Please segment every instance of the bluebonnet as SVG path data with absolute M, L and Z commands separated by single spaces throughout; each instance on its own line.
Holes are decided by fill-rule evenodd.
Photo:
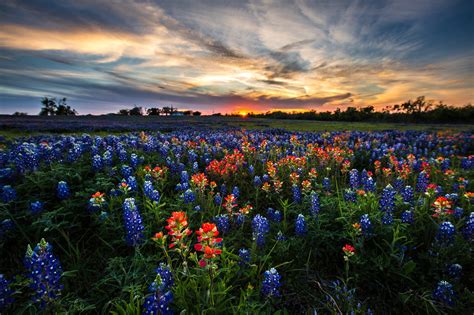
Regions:
M 310 213 L 313 217 L 317 217 L 320 211 L 320 202 L 319 197 L 317 192 L 313 191 L 311 191 L 310 198 L 311 198 Z
M 401 192 L 404 187 L 403 188 L 404 182 L 403 178 L 399 177 L 398 177 L 394 180 L 393 185 L 396 191 Z
M 269 182 L 270 180 L 270 176 L 268 174 L 264 174 L 262 177 L 263 182 Z
M 349 172 L 349 176 L 350 188 L 355 190 L 359 187 L 360 183 L 359 174 L 357 169 L 353 169 Z
M 376 184 L 373 178 L 368 176 L 364 184 L 364 189 L 369 192 L 375 192 L 376 188 Z
M 272 268 L 264 272 L 264 279 L 263 279 L 261 291 L 264 296 L 268 298 L 274 297 L 277 298 L 281 296 L 281 294 L 279 290 L 281 285 L 280 281 L 281 277 L 278 272 L 275 268 Z
M 135 198 L 126 198 L 123 204 L 123 215 L 124 223 L 126 231 L 126 241 L 129 246 L 136 246 L 140 245 L 143 241 L 144 236 L 143 233 L 144 227 L 140 213 L 135 203 Z
M 68 185 L 65 181 L 59 181 L 57 187 L 57 194 L 58 198 L 62 200 L 67 199 L 70 195 L 70 193 Z
M 445 305 L 451 306 L 455 304 L 455 297 L 456 297 L 452 284 L 446 281 L 443 280 L 438 282 L 437 286 L 433 293 L 433 298 L 437 301 Z
M 214 203 L 217 205 L 221 205 L 222 203 L 222 198 L 220 194 L 221 193 L 217 193 L 214 197 Z
M 0 311 L 2 311 L 6 309 L 14 300 L 12 297 L 13 291 L 10 287 L 11 281 L 7 280 L 5 276 L 2 274 L 0 274 Z
M 386 188 L 383 189 L 382 193 L 381 198 L 379 201 L 379 210 L 388 213 L 394 212 L 393 211 L 395 207 L 395 198 L 396 192 L 391 185 L 387 185 Z
M 2 200 L 4 203 L 8 203 L 15 200 L 17 195 L 15 189 L 9 185 L 5 185 L 2 189 Z
M 301 203 L 301 198 L 302 200 L 301 190 L 299 186 L 295 185 L 292 186 L 293 198 L 293 202 L 298 203 L 298 204 Z
M 183 197 L 184 203 L 187 204 L 193 203 L 195 200 L 195 193 L 190 189 L 188 189 L 184 192 Z
M 214 220 L 215 223 L 219 232 L 224 234 L 228 232 L 230 228 L 230 225 L 229 218 L 226 214 L 222 214 L 215 217 Z
M 108 166 L 112 166 L 113 162 L 112 159 L 112 155 L 110 151 L 108 150 L 106 150 L 103 154 L 102 158 L 103 164 L 103 165 Z
M 130 157 L 130 164 L 132 168 L 136 168 L 137 167 L 139 163 L 139 159 L 137 155 L 134 153 L 132 153 Z
M 122 165 L 121 169 L 121 173 L 124 178 L 128 178 L 128 177 L 132 176 L 133 172 L 133 170 L 130 166 L 126 165 Z
M 239 198 L 240 194 L 240 191 L 238 187 L 236 186 L 235 186 L 232 191 L 232 193 L 236 199 Z
M 426 192 L 429 182 L 429 178 L 428 174 L 424 171 L 423 171 L 421 172 L 420 172 L 417 179 L 417 183 L 416 188 L 418 192 Z
M 144 192 L 146 197 L 153 201 L 158 202 L 159 202 L 160 196 L 160 194 L 156 189 L 155 190 L 151 181 L 145 181 L 144 184 Z
M 30 210 L 33 215 L 38 214 L 43 211 L 44 204 L 40 201 L 35 201 L 30 203 Z
M 326 178 L 323 178 L 322 183 L 322 185 L 324 189 L 325 190 L 329 192 L 330 190 L 330 179 L 328 177 L 324 177 Z
M 306 223 L 305 218 L 302 214 L 299 214 L 296 219 L 295 226 L 295 231 L 296 235 L 301 236 L 303 236 L 307 234 L 307 227 Z
M 388 212 L 387 212 L 383 214 L 382 219 L 382 223 L 385 225 L 389 225 L 393 223 L 393 217 L 392 213 Z
M 187 171 L 182 171 L 181 173 L 180 180 L 181 184 L 188 183 L 189 181 L 189 175 Z
M 131 191 L 138 191 L 138 185 L 135 177 L 133 176 L 129 176 L 126 181 Z
M 254 184 L 256 187 L 260 187 L 262 185 L 262 181 L 260 177 L 261 176 L 255 176 L 254 179 Z
M 460 207 L 456 207 L 454 208 L 454 212 L 453 214 L 455 218 L 459 219 L 463 216 L 464 212 L 464 209 Z
M 248 170 L 249 170 L 249 174 L 252 175 L 255 173 L 255 170 L 253 165 L 249 165 Z
M 459 279 L 461 275 L 462 270 L 462 266 L 459 264 L 456 263 L 454 264 L 449 265 L 447 271 L 449 276 L 454 279 Z
M 412 187 L 410 186 L 405 186 L 405 188 L 403 189 L 401 194 L 404 202 L 407 203 L 412 204 L 414 200 L 414 191 Z
M 287 237 L 280 231 L 278 231 L 276 238 L 277 241 L 283 241 L 287 240 Z
M 350 202 L 355 203 L 357 199 L 357 196 L 355 191 L 351 189 L 345 189 L 344 192 L 344 199 L 346 202 Z
M 267 211 L 267 215 L 271 221 L 278 222 L 280 222 L 282 220 L 282 216 L 281 212 L 272 208 L 268 208 Z
M 242 267 L 246 266 L 250 261 L 250 251 L 244 248 L 240 248 L 242 249 L 239 249 L 239 259 L 240 257 L 239 265 Z
M 439 243 L 444 244 L 450 244 L 454 239 L 455 232 L 455 228 L 453 224 L 449 221 L 445 221 L 440 224 L 436 235 L 436 239 Z
M 414 212 L 410 210 L 405 210 L 401 215 L 401 219 L 402 223 L 412 224 L 414 221 Z
M 367 237 L 371 236 L 373 233 L 373 228 L 368 214 L 363 214 L 360 218 L 360 224 L 362 232 L 363 235 Z
M 474 238 L 474 212 L 471 212 L 462 230 L 463 235 L 465 239 L 469 240 L 473 240 Z
M 258 214 L 253 218 L 252 223 L 253 237 L 259 247 L 264 246 L 265 242 L 265 237 L 268 232 L 269 232 L 270 228 L 270 226 L 267 218 L 264 217 L 259 214 Z
M 63 272 L 62 267 L 58 259 L 54 255 L 52 251 L 52 246 L 43 238 L 32 251 L 29 245 L 25 256 L 25 266 L 28 271 L 28 278 L 31 280 L 30 287 L 34 290 L 33 301 L 43 308 L 48 304 L 55 300 L 60 296 L 63 286 L 60 282 L 60 278 Z
M 9 232 L 13 230 L 15 226 L 13 221 L 10 219 L 5 219 L 1 222 L 0 223 L 0 239 L 4 239 L 2 238 Z
M 199 212 L 200 210 L 201 212 L 201 208 L 200 205 L 196 205 L 194 208 L 194 210 Z
M 103 163 L 102 159 L 100 155 L 97 154 L 93 156 L 92 161 L 92 166 L 94 171 L 98 171 L 103 168 Z
M 157 275 L 155 279 L 151 285 L 150 285 L 148 290 L 151 294 L 145 300 L 143 307 L 143 314 L 149 315 L 160 314 L 164 315 L 173 314 L 173 312 L 170 307 L 170 305 L 173 299 L 171 288 L 174 283 L 173 277 L 171 272 L 168 267 L 162 264 L 156 270 Z

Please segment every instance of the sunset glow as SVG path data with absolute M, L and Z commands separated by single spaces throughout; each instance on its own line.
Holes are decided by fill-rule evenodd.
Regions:
M 474 8 L 470 1 L 339 1 L 322 2 L 306 0 L 284 1 L 144 1 L 57 1 L 6 1 L 0 4 L 0 114 L 20 110 L 36 115 L 41 96 L 66 97 L 81 114 L 114 112 L 134 104 L 145 107 L 171 105 L 181 109 L 189 108 L 207 113 L 217 112 L 226 113 L 236 112 L 245 117 L 250 112 L 319 110 L 333 110 L 338 107 L 374 105 L 377 109 L 423 95 L 429 99 L 440 100 L 455 105 L 464 105 L 474 101 L 474 46 L 472 38 Z

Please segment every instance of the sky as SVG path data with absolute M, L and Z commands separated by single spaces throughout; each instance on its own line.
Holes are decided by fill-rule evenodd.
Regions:
M 212 113 L 315 110 L 320 111 L 372 105 L 379 108 L 424 95 L 428 98 L 454 105 L 474 104 L 474 0 L 378 0 L 374 1 L 300 0 L 288 1 L 224 0 L 206 1 L 187 0 L 142 1 L 102 0 L 21 1 L 9 0 L 0 2 L 0 115 L 19 111 L 38 114 L 42 96 L 67 97 L 68 103 L 81 114 L 100 114 L 113 112 L 136 105 L 146 107 L 172 106 Z

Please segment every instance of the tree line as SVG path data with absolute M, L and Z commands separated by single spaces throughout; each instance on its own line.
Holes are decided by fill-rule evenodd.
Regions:
M 67 99 L 64 97 L 57 100 L 53 97 L 43 97 L 41 101 L 42 107 L 39 114 L 41 116 L 74 116 L 79 113 L 74 109 L 70 107 L 72 106 L 67 105 Z
M 142 116 L 146 114 L 150 116 L 158 116 L 162 115 L 166 116 L 175 115 L 179 113 L 185 116 L 200 116 L 202 112 L 189 110 L 179 112 L 178 109 L 172 106 L 165 106 L 161 108 L 155 107 L 145 109 L 142 107 L 136 106 L 130 109 L 123 109 L 119 110 L 118 114 L 125 116 Z
M 379 121 L 396 122 L 415 122 L 438 123 L 474 123 L 474 106 L 470 104 L 461 107 L 457 107 L 440 102 L 436 103 L 430 100 L 426 100 L 424 96 L 420 96 L 414 100 L 409 100 L 401 104 L 387 106 L 380 111 L 376 111 L 374 106 L 369 106 L 357 108 L 355 107 L 348 107 L 343 111 L 339 108 L 332 112 L 331 111 L 317 112 L 314 110 L 303 112 L 295 112 L 291 113 L 280 111 L 276 111 L 259 114 L 249 113 L 249 117 L 277 119 L 314 120 L 329 121 L 347 121 L 351 122 L 360 121 L 368 121 L 375 122 Z

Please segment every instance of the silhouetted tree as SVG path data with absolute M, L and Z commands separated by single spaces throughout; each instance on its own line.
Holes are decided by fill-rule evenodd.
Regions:
M 130 115 L 130 110 L 126 109 L 123 109 L 119 110 L 118 114 L 121 115 L 126 116 Z
M 161 113 L 161 109 L 159 108 L 151 108 L 147 109 L 147 114 L 153 116 L 159 116 Z
M 43 97 L 41 101 L 41 103 L 43 106 L 39 114 L 41 116 L 54 116 L 57 108 L 56 100 L 55 98 Z
M 185 110 L 187 111 L 183 111 L 183 115 L 186 116 L 191 116 L 193 113 L 193 111 L 189 110 Z
M 143 114 L 143 108 L 141 107 L 136 106 L 134 107 L 129 111 L 129 115 L 134 116 L 142 116 Z
M 195 111 L 191 114 L 194 116 L 201 116 L 201 112 L 199 111 Z

